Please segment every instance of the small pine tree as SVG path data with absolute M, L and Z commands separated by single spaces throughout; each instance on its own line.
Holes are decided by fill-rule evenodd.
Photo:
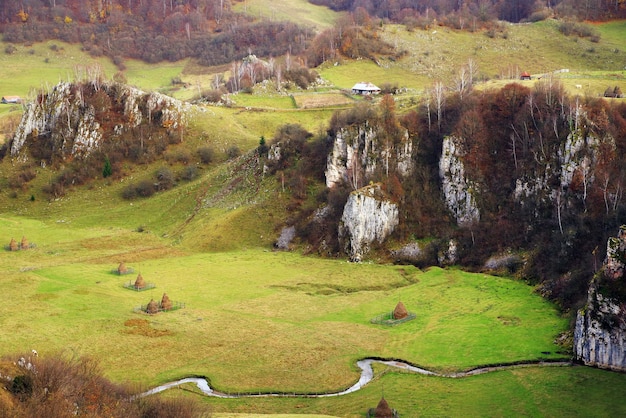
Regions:
M 106 178 L 112 175 L 112 167 L 110 161 L 108 157 L 105 157 L 105 160 L 103 170 L 102 172 L 103 178 Z
M 261 136 L 259 141 L 259 145 L 258 149 L 259 155 L 263 155 L 263 154 L 267 153 L 268 149 L 264 136 Z

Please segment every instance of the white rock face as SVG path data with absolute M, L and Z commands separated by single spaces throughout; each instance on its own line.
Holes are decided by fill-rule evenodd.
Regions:
M 351 193 L 345 206 L 342 218 L 339 227 L 339 238 L 345 251 L 352 261 L 360 262 L 370 249 L 370 245 L 375 242 L 382 243 L 392 233 L 399 223 L 398 212 L 398 205 L 384 198 L 379 183 L 362 188 Z
M 576 322 L 574 337 L 574 349 L 576 359 L 587 365 L 622 371 L 626 371 L 626 325 L 618 318 L 623 318 L 625 314 L 619 304 L 615 301 L 604 297 L 593 288 L 589 292 L 587 308 L 578 312 Z
M 91 86 L 84 84 L 75 84 L 63 82 L 53 87 L 49 92 L 40 94 L 36 101 L 28 104 L 12 140 L 10 153 L 12 157 L 17 157 L 25 160 L 28 156 L 22 152 L 30 135 L 35 139 L 41 135 L 50 135 L 57 151 L 65 155 L 80 158 L 85 156 L 101 145 L 104 137 L 109 138 L 123 133 L 126 129 L 138 126 L 144 121 L 158 122 L 166 129 L 174 130 L 186 124 L 191 105 L 158 93 L 147 93 L 126 85 L 115 83 L 98 85 L 97 89 L 108 96 L 111 101 L 123 104 L 125 124 L 114 127 L 111 132 L 105 132 L 96 118 L 97 111 L 86 99 L 84 92 Z
M 586 182 L 591 183 L 593 180 L 593 171 L 597 158 L 597 151 L 599 144 L 599 139 L 595 136 L 590 135 L 586 137 L 582 136 L 580 132 L 576 131 L 570 133 L 560 149 L 558 155 L 561 166 L 561 186 L 567 187 L 571 184 L 575 173 L 578 173 Z
M 517 179 L 513 196 L 523 207 L 528 201 L 554 204 L 561 191 L 566 190 L 576 182 L 576 194 L 570 194 L 571 199 L 574 195 L 576 199 L 586 200 L 588 194 L 588 190 L 595 181 L 600 145 L 607 147 L 614 153 L 616 147 L 614 138 L 608 135 L 601 137 L 586 127 L 594 124 L 579 107 L 574 121 L 566 139 L 559 146 L 554 155 L 536 154 L 543 172 L 527 173 L 523 178 Z M 560 187 L 555 187 L 551 179 L 558 179 Z M 615 199 L 614 195 L 608 198 Z
M 474 195 L 476 187 L 465 175 L 463 162 L 461 161 L 462 153 L 458 143 L 459 139 L 451 136 L 444 138 L 442 149 L 442 153 L 439 165 L 440 176 L 442 181 L 442 190 L 446 205 L 453 214 L 457 222 L 460 226 L 464 226 L 476 222 L 480 219 L 480 213 L 475 201 Z
M 626 371 L 626 310 L 624 302 L 604 295 L 599 291 L 598 280 L 613 282 L 623 280 L 626 267 L 623 260 L 626 253 L 626 227 L 622 226 L 618 238 L 610 238 L 607 247 L 607 256 L 602 270 L 593 280 L 588 293 L 588 298 L 586 306 L 578 311 L 574 335 L 574 346 L 575 358 L 587 365 L 622 371 Z
M 377 168 L 396 172 L 402 176 L 409 176 L 413 170 L 413 163 L 412 156 L 413 148 L 407 132 L 405 130 L 403 141 L 387 150 L 386 145 L 380 143 L 379 136 L 375 128 L 366 123 L 358 126 L 341 129 L 336 135 L 332 150 L 327 159 L 326 172 L 326 185 L 330 188 L 342 182 L 346 182 L 356 189 L 369 182 Z

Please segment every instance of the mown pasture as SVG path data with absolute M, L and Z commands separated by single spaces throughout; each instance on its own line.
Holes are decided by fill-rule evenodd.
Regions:
M 2 253 L 3 293 L 12 303 L 4 308 L 3 323 L 15 331 L 0 338 L 1 352 L 17 352 L 33 348 L 45 353 L 68 350 L 102 359 L 106 371 L 115 380 L 128 380 L 152 385 L 189 374 L 208 375 L 215 385 L 226 391 L 277 390 L 306 392 L 339 390 L 352 384 L 356 377 L 353 361 L 366 356 L 401 358 L 436 370 L 458 370 L 485 364 L 563 357 L 553 340 L 567 325 L 554 308 L 525 285 L 508 279 L 434 268 L 425 272 L 412 267 L 349 263 L 257 249 L 220 253 L 195 253 L 148 233 L 110 227 L 74 227 L 62 221 L 46 222 L 2 216 L 2 231 L 8 239 L 24 235 L 38 246 L 32 250 Z M 401 299 L 419 318 L 400 327 L 386 328 L 370 324 L 369 319 L 392 308 Z M 121 287 L 129 278 L 110 274 L 122 260 L 158 286 L 148 294 L 129 291 Z M 151 317 L 133 312 L 133 308 L 160 296 L 165 291 L 173 300 L 187 303 L 186 309 Z

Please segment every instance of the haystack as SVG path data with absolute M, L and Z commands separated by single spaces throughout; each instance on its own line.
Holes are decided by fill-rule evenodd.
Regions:
M 166 293 L 164 293 L 162 297 L 161 304 L 161 309 L 165 310 L 169 310 L 172 309 L 172 302 Z
M 145 288 L 146 284 L 140 272 L 138 275 L 134 284 L 134 288 L 138 290 L 141 289 Z
M 403 319 L 407 317 L 408 316 L 408 312 L 406 308 L 402 302 L 400 300 L 396 306 L 393 312 L 393 318 L 396 320 Z
M 121 262 L 117 270 L 118 274 L 122 275 L 127 273 L 128 271 L 128 269 L 124 262 Z
M 373 415 L 377 418 L 393 418 L 393 412 L 384 397 L 382 397 L 375 410 L 375 415 Z
M 29 249 L 30 247 L 29 243 L 26 237 L 24 236 L 23 235 L 21 242 L 21 249 L 24 250 Z
M 151 299 L 146 308 L 146 312 L 149 314 L 154 314 L 158 313 L 158 305 L 156 301 L 153 300 L 155 299 Z
M 17 242 L 14 238 L 11 238 L 11 240 L 9 246 L 10 251 L 17 251 L 19 248 Z

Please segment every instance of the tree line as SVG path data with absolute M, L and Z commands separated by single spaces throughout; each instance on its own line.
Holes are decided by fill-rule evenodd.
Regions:
M 626 17 L 626 2 L 622 0 L 588 0 L 583 2 L 576 0 L 486 0 L 425 0 L 421 1 L 407 0 L 389 0 L 383 1 L 361 0 L 309 0 L 313 4 L 322 5 L 338 11 L 355 11 L 362 7 L 369 14 L 378 18 L 399 22 L 409 19 L 424 17 L 445 20 L 455 17 L 464 17 L 470 20 L 486 21 L 498 19 L 515 23 L 536 19 L 548 12 L 562 18 L 572 17 L 587 20 L 603 20 Z
M 309 29 L 287 22 L 256 21 L 248 16 L 230 11 L 230 2 L 222 0 L 171 1 L 155 0 L 116 1 L 112 0 L 92 1 L 56 0 L 49 1 L 26 0 L 22 2 L 3 2 L 0 6 L 0 25 L 4 41 L 14 43 L 30 43 L 53 39 L 82 44 L 85 50 L 95 56 L 105 55 L 113 58 L 118 66 L 123 67 L 123 58 L 136 58 L 147 62 L 174 61 L 189 57 L 197 58 L 202 65 L 218 65 L 242 59 L 251 52 L 261 56 L 279 56 L 288 53 L 296 55 L 302 52 L 313 35 Z

